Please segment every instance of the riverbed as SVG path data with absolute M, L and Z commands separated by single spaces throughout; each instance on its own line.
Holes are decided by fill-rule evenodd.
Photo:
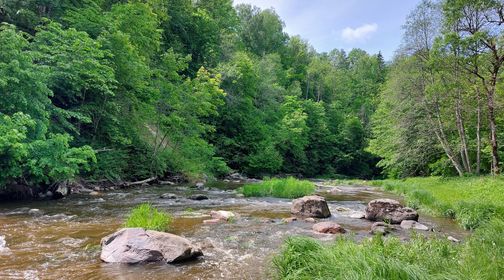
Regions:
M 0 236 L 5 236 L 6 248 L 0 251 L 0 279 L 122 279 L 126 280 L 153 279 L 271 279 L 271 258 L 281 247 L 283 240 L 290 236 L 303 235 L 329 242 L 336 236 L 314 233 L 311 229 L 313 224 L 302 220 L 287 222 L 282 219 L 290 217 L 291 200 L 272 198 L 243 198 L 235 191 L 239 184 L 220 182 L 201 190 L 185 186 L 154 186 L 105 192 L 98 196 L 86 194 L 75 194 L 60 200 L 0 204 Z M 100 261 L 100 239 L 120 228 L 129 211 L 144 201 L 173 214 L 174 220 L 170 232 L 187 238 L 202 247 L 205 256 L 195 261 L 174 265 L 167 264 L 125 265 L 104 263 Z M 332 215 L 328 220 L 341 224 L 354 239 L 371 238 L 369 231 L 372 223 L 363 219 L 350 218 L 353 214 L 362 213 L 370 200 L 378 198 L 398 198 L 370 187 L 319 186 L 318 193 L 327 198 Z M 451 220 L 421 215 L 420 222 L 435 230 L 419 234 L 438 234 L 443 238 L 449 235 L 462 240 L 467 234 Z M 227 210 L 236 213 L 238 217 L 228 223 L 204 225 L 203 220 L 210 218 L 209 213 L 213 210 Z M 186 198 L 195 194 L 207 195 L 208 200 L 196 201 Z M 404 240 L 408 239 L 411 232 L 401 230 L 393 234 Z M 177 199 L 160 199 L 162 193 L 174 193 Z

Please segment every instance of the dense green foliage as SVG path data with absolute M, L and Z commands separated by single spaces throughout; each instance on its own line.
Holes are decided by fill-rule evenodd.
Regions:
M 243 186 L 242 193 L 247 197 L 267 197 L 292 198 L 296 198 L 304 196 L 311 194 L 315 191 L 315 187 L 313 183 L 309 181 L 303 180 L 299 180 L 292 177 L 283 179 L 277 178 L 269 179 L 259 183 L 253 183 L 247 184 Z
M 499 174 L 502 167 L 500 161 L 504 153 L 504 149 L 499 145 L 504 139 L 502 127 L 504 118 L 502 87 L 504 55 L 503 33 L 504 29 L 502 13 L 504 5 L 502 1 L 486 0 L 423 0 L 407 19 L 404 30 L 403 43 L 390 67 L 390 73 L 380 96 L 380 102 L 372 120 L 374 138 L 370 143 L 369 150 L 383 158 L 379 163 L 389 176 L 398 177 L 437 175 L 448 176 L 470 174 Z
M 415 237 L 409 242 L 405 243 L 396 238 L 389 238 L 385 239 L 380 236 L 358 243 L 343 237 L 338 238 L 333 244 L 326 246 L 312 239 L 304 237 L 291 238 L 287 240 L 281 253 L 274 258 L 274 267 L 278 279 L 320 279 L 358 279 L 409 280 L 454 279 L 461 280 L 483 279 L 494 280 L 501 279 L 504 272 L 504 222 L 500 220 L 492 220 L 483 227 L 478 229 L 464 244 L 454 244 L 447 240 L 436 238 Z
M 163 213 L 149 204 L 145 203 L 140 205 L 139 205 L 133 209 L 125 222 L 125 227 L 132 228 L 141 228 L 149 230 L 164 231 L 168 229 L 172 221 L 172 216 L 164 212 Z
M 425 212 L 437 215 L 456 219 L 465 229 L 474 229 L 493 217 L 504 218 L 504 179 L 497 177 L 443 178 L 435 177 L 430 178 L 409 178 L 405 180 L 387 180 L 373 182 L 376 184 L 384 187 L 385 190 L 392 191 L 405 196 L 407 204 L 414 208 L 420 209 Z
M 60 180 L 80 176 L 117 181 L 182 174 L 190 178 L 206 175 L 222 176 L 232 169 L 255 176 L 284 173 L 314 176 L 342 174 L 348 176 L 373 177 L 380 173 L 374 167 L 378 159 L 365 150 L 371 133 L 370 119 L 377 105 L 376 99 L 386 76 L 386 67 L 380 54 L 372 55 L 357 49 L 347 53 L 337 50 L 319 54 L 306 42 L 298 37 L 290 37 L 283 30 L 285 25 L 273 9 L 264 10 L 248 5 L 233 6 L 232 0 L 139 0 L 119 1 L 115 0 L 57 1 L 0 1 L 0 114 L 4 120 L 1 130 L 11 130 L 8 119 L 16 119 L 15 114 L 22 114 L 33 121 L 25 135 L 5 137 L 3 146 L 28 145 L 34 140 L 41 150 L 57 144 L 65 159 L 51 160 L 48 149 L 36 154 L 31 148 L 17 151 L 0 150 L 0 157 L 6 159 L 0 169 L 6 178 L 0 182 L 2 188 L 14 184 L 44 187 Z M 45 164 L 24 171 L 23 162 L 36 157 Z M 65 171 L 59 164 L 71 163 Z

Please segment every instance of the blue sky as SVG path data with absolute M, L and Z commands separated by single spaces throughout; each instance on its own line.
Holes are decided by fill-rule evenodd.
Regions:
M 372 54 L 381 51 L 386 59 L 391 59 L 395 51 L 401 43 L 402 30 L 401 26 L 405 23 L 406 17 L 421 0 L 285 0 L 234 0 L 235 4 L 248 3 L 264 9 L 273 7 L 280 16 L 286 25 L 285 31 L 291 35 L 298 35 L 307 40 L 318 52 L 329 51 L 335 48 L 349 50 L 353 48 L 361 48 Z

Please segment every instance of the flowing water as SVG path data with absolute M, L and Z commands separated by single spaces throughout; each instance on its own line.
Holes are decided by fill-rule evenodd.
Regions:
M 329 241 L 335 236 L 315 233 L 310 230 L 313 224 L 302 221 L 286 223 L 281 220 L 291 216 L 289 212 L 291 200 L 271 198 L 241 198 L 234 190 L 237 185 L 220 183 L 220 187 L 200 191 L 184 187 L 164 186 L 112 191 L 104 193 L 98 197 L 81 194 L 75 194 L 62 200 L 18 203 L 0 204 L 0 241 L 5 240 L 5 247 L 0 246 L 0 279 L 122 279 L 126 280 L 151 279 L 271 279 L 271 258 L 279 249 L 284 239 L 289 236 L 302 235 Z M 174 265 L 166 264 L 126 265 L 102 263 L 99 258 L 101 238 L 119 229 L 130 209 L 144 201 L 173 214 L 175 218 L 170 232 L 186 237 L 203 248 L 204 257 L 192 262 Z M 358 239 L 368 238 L 371 222 L 350 218 L 351 214 L 364 211 L 366 203 L 374 198 L 394 197 L 371 188 L 359 187 L 320 188 L 319 193 L 327 198 L 332 214 L 329 219 L 340 224 Z M 455 238 L 463 238 L 465 233 L 450 220 L 421 216 L 421 222 Z M 237 214 L 238 218 L 229 223 L 206 225 L 202 221 L 209 218 L 210 210 L 228 210 Z M 193 193 L 205 194 L 210 200 L 194 201 L 184 198 Z M 177 194 L 178 200 L 160 199 L 159 195 L 167 192 Z M 399 237 L 407 239 L 409 232 L 398 231 Z M 40 209 L 40 213 L 34 213 L 29 209 Z

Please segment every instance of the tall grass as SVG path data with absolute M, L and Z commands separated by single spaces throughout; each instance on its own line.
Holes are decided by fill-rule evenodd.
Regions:
M 167 230 L 172 221 L 172 217 L 169 213 L 162 212 L 150 205 L 150 204 L 145 203 L 141 204 L 132 210 L 125 223 L 125 227 L 134 228 L 138 227 L 150 230 L 163 231 Z
M 451 178 L 430 177 L 428 178 L 409 178 L 405 180 L 393 180 L 375 181 L 374 184 L 382 186 L 385 190 L 392 191 L 405 196 L 408 206 L 433 214 L 456 219 L 458 223 L 466 229 L 474 229 L 480 226 L 493 217 L 504 218 L 504 178 L 498 177 L 485 177 Z
M 280 179 L 275 178 L 258 183 L 248 184 L 243 187 L 242 192 L 246 197 L 267 197 L 292 198 L 296 198 L 311 194 L 315 191 L 315 187 L 313 183 L 305 180 L 299 180 L 292 177 Z
M 504 222 L 499 219 L 493 219 L 477 230 L 473 236 L 464 244 L 454 244 L 444 239 L 416 236 L 409 242 L 405 243 L 396 238 L 384 239 L 380 236 L 358 243 L 346 237 L 340 237 L 333 244 L 325 246 L 312 239 L 304 237 L 291 238 L 286 241 L 280 254 L 273 259 L 273 266 L 278 279 L 300 280 L 307 279 L 381 279 L 385 280 L 434 279 L 465 279 L 496 280 L 501 278 L 504 273 Z

